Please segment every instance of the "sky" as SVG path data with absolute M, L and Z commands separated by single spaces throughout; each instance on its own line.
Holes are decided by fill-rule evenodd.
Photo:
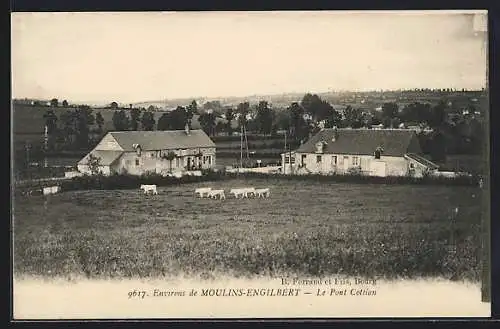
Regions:
M 179 98 L 238 96 L 295 92 L 321 92 L 331 90 L 366 90 L 424 88 L 456 88 L 478 89 L 486 87 L 487 57 L 486 11 L 454 12 L 369 12 L 315 11 L 309 12 L 199 12 L 73 13 L 12 13 L 12 98 L 66 99 L 75 102 L 135 102 Z

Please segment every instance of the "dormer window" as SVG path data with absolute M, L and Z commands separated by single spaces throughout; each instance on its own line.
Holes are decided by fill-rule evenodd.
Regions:
M 315 144 L 316 149 L 316 153 L 323 153 L 323 151 L 325 143 L 322 141 L 319 142 Z
M 136 151 L 137 156 L 141 156 L 141 148 L 139 144 L 133 144 L 133 147 Z
M 383 153 L 383 148 L 381 147 L 377 147 L 375 151 L 374 150 L 374 155 L 375 159 L 380 159 L 381 157 L 382 151 Z

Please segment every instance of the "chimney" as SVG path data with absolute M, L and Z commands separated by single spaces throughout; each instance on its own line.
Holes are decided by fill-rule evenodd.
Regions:
M 333 126 L 333 131 L 332 142 L 335 142 L 338 138 L 338 131 L 336 125 L 334 128 Z
M 190 131 L 189 122 L 187 122 L 185 126 L 185 131 L 186 135 L 190 135 Z

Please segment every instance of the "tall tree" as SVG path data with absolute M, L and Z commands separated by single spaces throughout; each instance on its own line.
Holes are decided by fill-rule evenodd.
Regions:
M 304 116 L 304 110 L 300 104 L 294 101 L 288 108 L 290 114 L 291 134 L 295 139 L 297 141 L 303 141 L 309 134 L 309 127 L 305 121 Z
M 78 148 L 83 149 L 88 148 L 89 144 L 89 138 L 90 126 L 95 123 L 95 118 L 92 113 L 92 109 L 88 106 L 80 106 L 76 111 L 76 144 Z
M 429 104 L 425 103 L 414 102 L 404 107 L 401 112 L 400 117 L 403 122 L 418 124 L 419 123 L 427 122 L 431 112 L 431 108 Z
M 326 119 L 325 127 L 328 128 L 336 127 L 340 127 L 342 124 L 342 115 L 336 110 L 332 108 L 330 112 L 330 113 Z
M 162 131 L 168 130 L 170 129 L 169 122 L 169 113 L 163 113 L 159 119 L 158 120 L 157 126 L 157 130 Z
M 231 124 L 233 119 L 234 119 L 234 113 L 232 108 L 227 108 L 226 111 L 225 115 L 227 123 L 226 127 L 228 135 L 232 136 L 232 128 Z
M 320 121 L 328 118 L 333 108 L 328 102 L 321 99 L 318 95 L 308 93 L 304 95 L 304 96 L 300 104 L 304 109 L 305 113 L 310 114 L 314 121 Z
M 206 111 L 210 111 L 210 110 L 214 111 L 218 113 L 221 111 L 222 107 L 220 101 L 216 100 L 214 101 L 210 101 L 206 102 L 203 106 L 203 110 Z
M 363 115 L 361 110 L 360 109 L 352 108 L 354 107 L 348 105 L 344 111 L 344 122 L 345 126 L 353 128 L 359 128 L 363 126 Z
M 154 130 L 155 122 L 154 116 L 153 112 L 149 111 L 144 111 L 142 116 L 141 121 L 142 129 L 146 131 L 150 131 Z
M 53 150 L 54 148 L 54 144 L 56 135 L 58 131 L 57 127 L 57 123 L 58 119 L 56 115 L 53 110 L 49 110 L 44 114 L 45 124 L 47 128 L 48 140 L 48 146 L 49 150 Z
M 198 113 L 198 108 L 197 103 L 194 99 L 186 108 L 187 116 L 187 122 L 190 128 L 192 128 L 192 119 L 196 113 L 197 115 Z
M 399 112 L 399 108 L 397 104 L 393 102 L 387 102 L 382 105 L 382 115 L 383 119 L 388 119 L 390 120 L 398 116 Z
M 101 113 L 99 112 L 97 112 L 95 116 L 95 119 L 96 123 L 98 126 L 99 133 L 103 133 L 104 119 Z
M 114 110 L 117 110 L 118 108 L 118 103 L 114 101 L 110 103 L 110 108 Z
M 192 115 L 197 114 L 199 114 L 198 105 L 196 101 L 197 100 L 193 100 L 187 107 L 187 111 L 189 112 L 191 116 L 190 119 L 192 119 Z
M 68 104 L 67 100 L 63 100 L 62 105 L 64 107 L 68 107 L 69 104 Z
M 136 131 L 138 130 L 139 126 L 139 122 L 141 118 L 141 116 L 140 109 L 136 108 L 132 108 L 130 112 L 130 122 L 131 130 Z
M 130 125 L 129 119 L 125 111 L 123 110 L 119 110 L 121 111 L 115 111 L 113 115 L 113 119 L 112 119 L 114 127 L 116 131 L 124 131 L 129 129 Z
M 185 129 L 186 124 L 189 122 L 189 116 L 188 112 L 185 107 L 179 106 L 173 111 L 171 111 L 169 117 L 170 129 L 175 130 L 181 130 Z
M 428 119 L 427 122 L 431 128 L 438 129 L 443 127 L 446 119 L 446 111 L 447 105 L 442 101 L 437 104 L 437 105 L 433 107 L 431 111 Z
M 257 128 L 259 132 L 259 133 L 266 134 L 266 135 L 271 134 L 272 126 L 273 126 L 274 114 L 272 110 L 269 106 L 267 101 L 260 101 L 258 105 L 257 106 L 257 114 L 256 118 Z
M 237 107 L 238 119 L 238 127 L 241 131 L 241 127 L 246 125 L 248 120 L 247 119 L 247 115 L 249 114 L 250 110 L 250 106 L 249 102 L 241 102 L 243 103 L 239 103 Z
M 64 142 L 65 148 L 71 148 L 73 145 L 73 140 L 75 132 L 75 127 L 76 117 L 74 112 L 70 110 L 66 110 L 68 111 L 63 112 L 60 117 L 60 120 L 62 124 L 62 138 Z
M 198 118 L 198 120 L 200 124 L 203 131 L 209 135 L 214 135 L 216 126 L 216 117 L 214 112 L 203 112 Z
M 276 117 L 276 121 L 277 129 L 289 131 L 290 130 L 291 122 L 290 112 L 286 110 L 281 110 L 283 111 L 278 111 Z
M 50 102 L 50 105 L 53 107 L 58 107 L 59 103 L 58 99 L 57 98 L 53 98 Z
M 183 107 L 179 106 L 174 110 L 170 112 L 165 113 L 159 118 L 157 128 L 159 130 L 184 130 L 185 126 L 188 121 L 188 115 L 187 110 Z

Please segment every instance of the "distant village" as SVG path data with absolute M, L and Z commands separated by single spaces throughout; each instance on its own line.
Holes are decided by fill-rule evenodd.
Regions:
M 18 161 L 28 167 L 59 155 L 72 152 L 79 157 L 78 166 L 83 172 L 82 161 L 87 161 L 89 156 L 99 154 L 107 165 L 105 172 L 114 172 L 110 166 L 119 160 L 121 152 L 136 152 L 139 144 L 142 153 L 148 154 L 148 161 L 142 161 L 141 170 L 135 167 L 133 159 L 125 160 L 120 167 L 129 172 L 188 170 L 192 168 L 225 168 L 273 166 L 274 170 L 286 173 L 286 164 L 289 172 L 318 173 L 349 172 L 352 166 L 364 172 L 377 172 L 382 175 L 398 173 L 405 174 L 411 169 L 421 175 L 423 171 L 439 168 L 437 164 L 446 160 L 446 154 L 476 154 L 481 151 L 484 142 L 487 99 L 485 91 L 415 89 L 402 91 L 342 92 L 319 94 L 260 96 L 241 98 L 211 99 L 197 99 L 129 104 L 113 102 L 101 107 L 82 104 L 72 104 L 65 100 L 54 99 L 47 101 L 25 99 L 13 101 L 14 115 L 14 142 Z M 407 160 L 399 163 L 399 169 L 376 169 L 364 156 L 374 157 L 376 149 L 385 150 L 384 157 L 392 156 Z M 180 140 L 193 137 L 179 137 L 178 132 L 188 129 L 192 132 L 185 136 L 197 136 L 198 141 L 185 144 L 195 149 L 189 150 Z M 24 125 L 16 117 L 22 118 L 24 112 L 34 112 L 28 116 L 33 122 L 33 115 L 40 117 L 37 128 L 32 121 Z M 150 140 L 164 140 L 155 148 L 151 148 L 140 132 L 147 132 Z M 333 144 L 331 136 L 318 139 L 325 131 L 332 135 L 334 128 L 339 140 Z M 128 133 L 131 145 L 120 143 L 118 138 Z M 150 161 L 153 157 L 166 160 L 160 165 Z M 395 140 L 403 144 L 394 149 L 389 145 Z M 328 160 L 318 158 L 323 153 L 329 155 Z M 206 154 L 202 151 L 208 144 L 210 151 Z M 109 150 L 109 140 L 116 140 Z M 32 126 L 32 131 L 26 131 L 26 126 Z M 112 156 L 104 151 L 115 152 Z M 153 134 L 157 131 L 164 135 Z

